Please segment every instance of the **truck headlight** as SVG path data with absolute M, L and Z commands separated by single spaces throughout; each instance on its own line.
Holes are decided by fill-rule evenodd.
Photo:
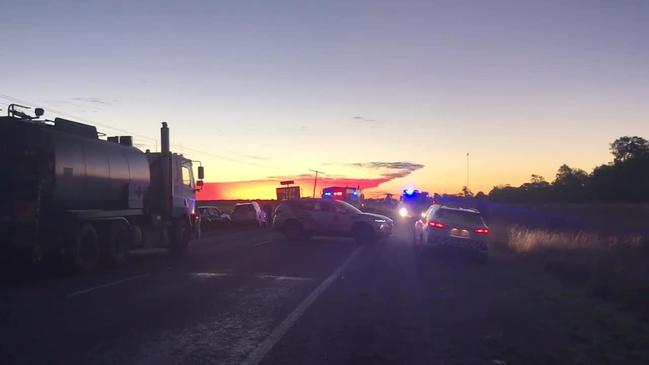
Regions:
M 405 217 L 408 216 L 408 211 L 405 207 L 401 207 L 403 208 L 400 208 L 398 212 L 401 217 Z

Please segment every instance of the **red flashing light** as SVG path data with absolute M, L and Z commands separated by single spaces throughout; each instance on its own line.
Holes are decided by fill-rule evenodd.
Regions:
M 333 195 L 337 196 L 341 196 L 344 194 L 341 192 L 334 192 Z
M 477 228 L 473 231 L 477 234 L 482 234 L 486 235 L 489 234 L 489 229 L 485 228 Z
M 445 226 L 444 224 L 437 222 L 432 221 L 428 223 L 430 227 L 442 229 L 442 228 L 446 228 L 446 224 Z

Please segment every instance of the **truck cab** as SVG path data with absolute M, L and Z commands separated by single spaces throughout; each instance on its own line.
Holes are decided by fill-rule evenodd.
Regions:
M 202 186 L 203 166 L 198 165 L 198 177 L 194 176 L 194 162 L 181 154 L 158 152 L 153 153 L 148 151 L 147 156 L 149 160 L 151 169 L 151 186 L 149 198 L 149 205 L 153 214 L 158 215 L 169 221 L 173 221 L 175 226 L 187 227 L 186 231 L 183 236 L 190 235 L 182 240 L 186 241 L 200 236 L 200 216 L 197 212 L 196 193 Z
M 179 154 L 173 154 L 172 159 L 173 194 L 172 203 L 174 213 L 173 216 L 181 216 L 185 215 L 190 217 L 196 213 L 196 198 L 197 184 L 194 175 L 192 161 Z

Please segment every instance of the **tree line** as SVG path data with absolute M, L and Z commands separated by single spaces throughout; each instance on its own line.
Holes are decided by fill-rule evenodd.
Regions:
M 596 167 L 589 173 L 581 169 L 569 167 L 566 163 L 560 166 L 552 182 L 547 181 L 543 176 L 532 174 L 530 181 L 517 187 L 506 185 L 494 187 L 488 194 L 489 199 L 496 202 L 509 203 L 577 202 L 649 202 L 649 141 L 637 136 L 625 136 L 617 139 L 610 144 L 610 150 L 613 156 L 613 161 Z

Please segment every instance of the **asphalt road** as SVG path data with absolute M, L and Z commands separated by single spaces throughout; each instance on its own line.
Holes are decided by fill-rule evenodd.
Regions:
M 188 256 L 176 259 L 161 253 L 138 254 L 123 267 L 79 277 L 48 275 L 4 283 L 0 306 L 0 364 L 417 364 L 547 364 L 646 363 L 649 346 L 647 325 L 611 305 L 591 298 L 538 269 L 506 256 L 494 255 L 483 265 L 454 256 L 417 257 L 404 231 L 374 245 L 358 246 L 348 239 L 316 238 L 306 242 L 288 242 L 280 235 L 264 229 L 212 234 L 194 243 Z

